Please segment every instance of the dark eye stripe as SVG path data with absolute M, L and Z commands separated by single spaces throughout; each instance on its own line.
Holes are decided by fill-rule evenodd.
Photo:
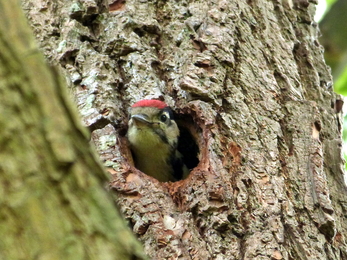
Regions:
M 161 129 L 155 128 L 154 131 L 161 139 L 163 142 L 168 144 L 169 143 L 167 137 L 163 131 Z
M 173 119 L 173 113 L 170 107 L 167 107 L 163 109 L 163 113 L 164 113 L 169 116 L 170 119 Z

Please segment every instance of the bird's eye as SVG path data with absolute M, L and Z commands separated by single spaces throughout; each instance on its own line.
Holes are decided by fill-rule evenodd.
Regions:
M 168 117 L 164 114 L 160 116 L 160 121 L 162 122 L 166 122 L 167 118 Z

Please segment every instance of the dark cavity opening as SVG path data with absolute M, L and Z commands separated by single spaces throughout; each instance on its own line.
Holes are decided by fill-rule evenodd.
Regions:
M 198 126 L 194 122 L 192 116 L 186 114 L 182 115 L 178 114 L 179 115 L 175 115 L 176 120 L 175 120 L 178 126 L 180 131 L 180 135 L 178 141 L 178 145 L 177 150 L 182 154 L 184 163 L 189 170 L 189 172 L 199 164 L 199 147 L 198 145 L 201 131 Z

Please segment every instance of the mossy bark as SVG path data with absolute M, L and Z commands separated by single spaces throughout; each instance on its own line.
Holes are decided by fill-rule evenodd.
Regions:
M 109 179 L 89 143 L 87 129 L 82 126 L 75 110 L 68 98 L 66 86 L 55 69 L 47 65 L 40 50 L 37 48 L 30 28 L 18 1 L 0 0 L 0 7 L 0 206 L 0 260 L 33 259 L 75 259 L 145 259 L 141 246 L 136 240 L 114 205 L 113 199 L 105 189 L 105 185 Z
M 331 76 L 323 58 L 323 50 L 318 41 L 318 29 L 313 20 L 315 1 L 300 0 L 288 1 L 175 1 L 87 1 L 57 2 L 25 0 L 24 5 L 39 42 L 47 57 L 55 64 L 59 64 L 65 73 L 85 124 L 91 129 L 93 140 L 102 159 L 114 178 L 110 186 L 117 192 L 119 205 L 150 256 L 156 259 L 347 259 L 345 235 L 347 231 L 347 194 L 341 156 L 341 98 L 333 93 Z M 127 123 L 127 107 L 142 98 L 162 98 L 180 114 L 194 118 L 193 131 L 200 149 L 199 164 L 186 180 L 173 183 L 161 183 L 135 169 L 131 164 L 131 158 L 124 135 Z

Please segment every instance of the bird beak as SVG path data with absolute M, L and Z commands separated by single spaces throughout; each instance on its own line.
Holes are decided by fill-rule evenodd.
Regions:
M 132 115 L 131 118 L 132 119 L 133 119 L 135 123 L 139 123 L 137 122 L 141 123 L 148 124 L 146 125 L 152 124 L 152 123 L 147 115 L 143 114 L 134 114 L 136 115 Z

